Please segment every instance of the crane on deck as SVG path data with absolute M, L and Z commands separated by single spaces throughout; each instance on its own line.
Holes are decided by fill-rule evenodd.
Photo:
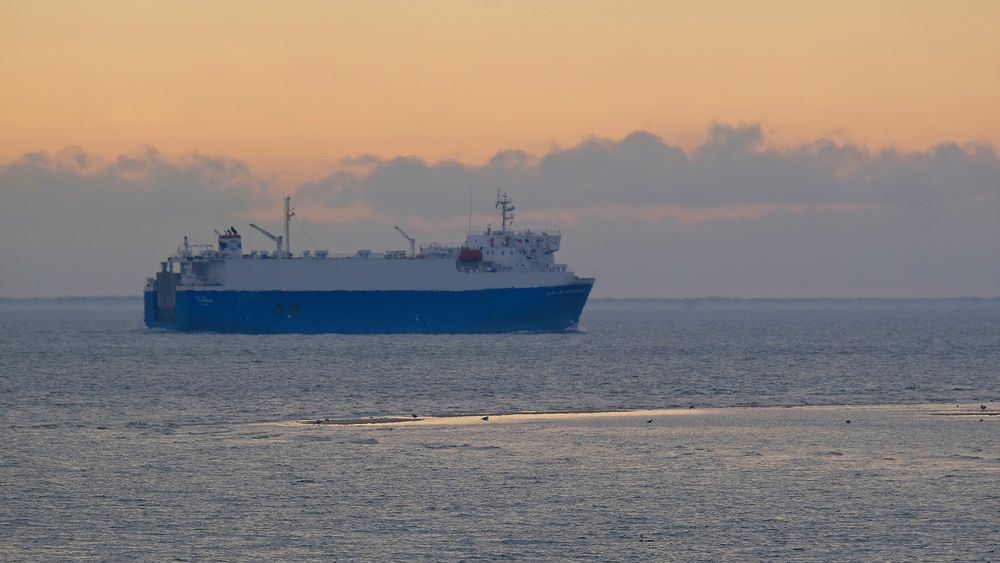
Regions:
M 276 243 L 276 251 L 275 256 L 279 258 L 292 256 L 290 246 L 290 220 L 295 214 L 290 205 L 290 196 L 284 197 L 284 236 L 275 235 L 255 224 L 250 224 L 250 226 L 263 234 L 272 241 Z M 282 246 L 283 241 L 285 247 L 283 251 Z
M 275 235 L 266 230 L 259 226 L 251 223 L 250 226 L 260 232 L 265 236 L 271 240 L 276 243 L 276 257 L 282 257 L 284 253 L 282 247 L 284 237 L 279 235 Z
M 411 258 L 415 257 L 415 238 L 411 237 L 398 226 L 394 226 L 397 231 L 406 239 L 408 240 L 410 247 L 410 256 Z

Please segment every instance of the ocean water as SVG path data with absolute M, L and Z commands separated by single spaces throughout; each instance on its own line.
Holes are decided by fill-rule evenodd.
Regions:
M 339 336 L 179 334 L 145 329 L 138 302 L 0 304 L 0 559 L 142 559 L 491 560 L 495 559 L 700 560 L 1000 560 L 1000 308 L 1000 306 L 997 300 L 933 301 L 591 302 L 578 332 L 556 334 Z

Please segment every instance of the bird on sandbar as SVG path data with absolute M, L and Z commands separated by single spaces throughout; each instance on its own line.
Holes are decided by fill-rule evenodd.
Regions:
M 487 416 L 483 416 L 481 419 L 481 420 L 486 421 L 490 420 L 488 415 Z
M 980 407 L 981 410 L 986 410 L 987 408 L 987 406 L 985 404 L 981 404 Z

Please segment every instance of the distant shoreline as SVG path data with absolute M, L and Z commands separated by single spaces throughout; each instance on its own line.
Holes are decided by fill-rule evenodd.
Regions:
M 753 303 L 776 302 L 898 302 L 959 301 L 1000 301 L 1000 296 L 994 297 L 967 296 L 947 297 L 732 297 L 711 296 L 707 297 L 667 298 L 628 298 L 606 297 L 591 298 L 590 301 L 615 302 L 719 302 L 730 303 L 749 302 Z
M 0 304 L 15 303 L 21 303 L 28 304 L 32 303 L 47 304 L 70 303 L 89 303 L 112 302 L 142 302 L 143 298 L 141 295 L 122 295 L 118 296 L 71 296 L 49 297 L 0 297 Z
M 650 310 L 664 311 L 725 310 L 774 310 L 795 311 L 828 309 L 841 310 L 940 309 L 1000 309 L 1000 297 L 897 298 L 744 298 L 707 297 L 701 298 L 650 299 L 634 298 L 592 298 L 586 307 L 610 311 L 618 310 L 639 312 Z

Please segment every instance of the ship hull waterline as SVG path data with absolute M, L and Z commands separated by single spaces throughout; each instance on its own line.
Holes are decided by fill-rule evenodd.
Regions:
M 145 324 L 149 327 L 180 331 L 260 334 L 295 333 L 387 334 L 394 333 L 484 333 L 565 331 L 576 327 L 593 285 L 592 279 L 580 283 L 554 286 L 457 291 L 367 290 L 307 291 L 241 291 L 184 289 L 176 291 L 176 302 L 173 310 L 161 310 L 157 304 L 157 291 L 145 291 Z

